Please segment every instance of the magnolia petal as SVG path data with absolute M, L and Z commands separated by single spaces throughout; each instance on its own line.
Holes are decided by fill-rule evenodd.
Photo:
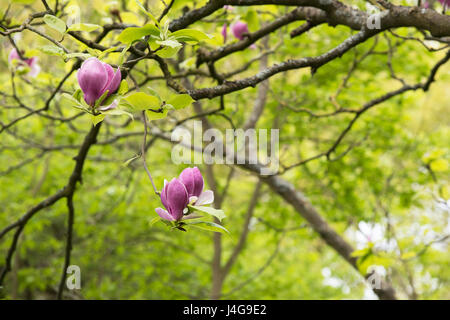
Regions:
M 214 193 L 210 190 L 204 190 L 206 191 L 202 192 L 195 203 L 196 206 L 205 205 L 210 204 L 214 202 Z
M 193 167 L 195 168 L 187 168 L 183 170 L 180 174 L 179 178 L 180 180 L 185 186 L 189 196 L 199 196 L 203 190 L 204 183 L 202 175 L 200 171 L 197 167 Z
M 40 72 L 41 68 L 38 63 L 34 63 L 31 65 L 31 69 L 29 73 L 28 72 L 28 76 L 33 77 L 33 78 L 37 76 Z
M 108 82 L 105 86 L 103 90 L 103 94 L 107 89 L 108 91 L 108 95 L 110 95 L 116 91 L 119 88 L 121 80 L 121 73 L 120 68 L 117 68 L 116 72 L 114 72 L 113 68 L 109 65 L 108 64 L 104 64 L 106 71 L 107 69 L 108 77 Z
M 96 100 L 100 98 L 104 92 L 103 90 L 108 82 L 108 72 L 103 63 L 96 58 L 92 57 L 84 61 L 80 69 L 78 70 L 77 75 L 78 82 L 84 94 L 84 98 L 87 103 L 92 106 L 95 104 Z
M 164 180 L 164 186 L 161 192 L 161 201 L 164 207 L 168 210 L 169 210 L 169 207 L 167 199 L 167 188 L 168 182 L 165 178 Z
M 227 23 L 225 23 L 222 28 L 221 33 L 224 39 L 224 43 L 226 42 L 227 38 Z
M 198 197 L 196 196 L 190 196 L 189 199 L 189 204 L 191 204 L 195 203 L 198 199 Z
M 248 27 L 246 23 L 241 21 L 239 21 L 237 22 L 231 26 L 231 29 L 233 34 L 237 39 L 242 40 L 244 39 L 244 34 L 249 33 L 249 31 Z
M 20 57 L 16 49 L 14 47 L 10 52 L 10 53 L 8 57 L 8 62 L 11 63 L 13 59 L 14 60 L 20 60 Z
M 177 220 L 181 219 L 183 215 L 183 211 L 186 207 L 189 201 L 187 191 L 184 185 L 181 181 L 174 177 L 167 186 L 167 198 L 169 207 L 168 210 L 171 215 Z
M 101 107 L 101 108 L 98 109 L 101 111 L 107 111 L 113 109 L 117 107 L 119 102 L 118 99 L 115 99 L 110 105 Z
M 162 219 L 170 221 L 175 221 L 175 220 L 167 211 L 159 207 L 155 209 L 156 212 Z

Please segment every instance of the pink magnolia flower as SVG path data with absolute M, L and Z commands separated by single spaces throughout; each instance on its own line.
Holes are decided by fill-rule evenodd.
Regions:
M 227 38 L 227 23 L 225 23 L 222 28 L 221 33 L 224 39 L 224 43 L 226 42 Z
M 77 77 L 80 87 L 84 94 L 84 99 L 89 106 L 94 106 L 97 100 L 108 90 L 107 96 L 109 96 L 117 90 L 121 81 L 121 73 L 119 68 L 114 72 L 113 68 L 108 64 L 102 62 L 96 58 L 92 57 L 84 61 L 77 73 Z
M 450 5 L 450 0 L 437 0 L 442 4 L 440 5 L 446 6 L 446 7 Z
M 170 221 L 177 221 L 182 219 L 184 210 L 187 206 L 189 202 L 188 193 L 184 184 L 177 178 L 173 178 L 170 182 L 164 181 L 164 187 L 161 193 L 161 201 L 163 205 L 167 210 L 160 208 L 155 209 L 156 212 L 162 219 Z
M 245 22 L 239 21 L 237 22 L 231 26 L 231 30 L 236 39 L 243 41 L 245 37 L 244 35 L 249 33 L 248 25 Z M 255 49 L 257 45 L 253 44 L 249 47 L 252 49 Z
M 239 21 L 238 21 L 231 26 L 231 30 L 234 36 L 239 40 L 243 40 L 244 38 L 244 34 L 248 34 L 249 32 L 248 26 L 245 22 Z
M 196 167 L 192 168 L 187 168 L 182 171 L 178 179 L 185 185 L 189 198 L 189 203 L 193 203 L 193 204 L 198 206 L 210 204 L 214 201 L 214 195 L 211 190 L 207 190 L 203 191 L 204 185 L 204 181 L 200 170 Z
M 29 67 L 30 67 L 30 71 L 26 74 L 31 77 L 36 77 L 39 73 L 41 69 L 37 62 L 38 62 L 38 57 L 34 57 L 22 60 L 19 55 L 16 49 L 14 47 L 10 52 L 8 59 L 8 61 L 11 65 L 13 60 L 15 60 L 19 61 L 19 64 L 25 65 Z

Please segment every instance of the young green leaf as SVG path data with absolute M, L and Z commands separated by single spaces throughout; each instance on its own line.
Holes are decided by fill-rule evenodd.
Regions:
M 147 110 L 146 114 L 149 121 L 153 120 L 157 120 L 162 119 L 166 117 L 169 110 L 165 108 L 162 108 L 164 109 L 160 112 L 156 112 L 149 110 Z
M 66 30 L 66 26 L 65 22 L 55 16 L 47 14 L 46 14 L 43 19 L 43 20 L 48 26 L 61 33 L 64 33 Z
M 116 107 L 116 108 L 104 111 L 101 111 L 101 114 L 106 115 L 127 115 L 132 120 L 134 120 L 134 118 L 132 114 L 126 111 Z
M 82 107 L 79 101 L 74 97 L 73 96 L 66 93 L 62 93 L 61 96 L 62 99 L 66 101 L 64 102 L 73 107 L 77 107 L 78 108 Z
M 193 102 L 196 101 L 188 94 L 181 94 L 171 97 L 166 103 L 172 105 L 176 110 L 184 108 L 188 106 Z
M 167 46 L 162 49 L 156 52 L 157 55 L 163 58 L 168 58 L 172 57 L 177 54 L 181 47 L 182 46 L 179 46 L 174 48 Z
M 127 93 L 129 89 L 128 84 L 126 80 L 122 80 L 118 89 L 117 94 L 119 95 L 123 95 Z
M 213 216 L 217 218 L 221 221 L 222 219 L 226 217 L 226 216 L 223 210 L 205 206 L 196 206 L 188 205 L 188 208 L 192 209 L 193 211 L 198 212 L 206 213 Z
M 128 51 L 131 46 L 131 43 L 127 45 L 128 46 L 124 48 L 120 54 L 118 61 L 118 65 L 120 66 L 124 63 L 125 59 L 125 55 L 127 51 Z
M 104 120 L 105 116 L 104 114 L 101 114 L 97 115 L 91 115 L 91 119 L 93 124 L 93 126 L 95 126 L 99 123 Z
M 45 45 L 38 48 L 44 53 L 49 55 L 62 56 L 64 55 L 64 51 L 59 47 L 55 45 Z
M 160 221 L 162 219 L 158 216 L 154 218 L 150 221 L 149 226 L 151 227 L 156 223 Z
M 204 221 L 194 221 L 192 222 L 186 223 L 186 225 L 196 228 L 204 230 L 222 233 L 226 234 L 230 234 L 228 230 L 222 226 L 218 224 L 212 222 Z
M 99 25 L 87 23 L 76 23 L 78 24 L 73 24 L 68 27 L 67 32 L 70 31 L 80 31 L 91 32 L 98 29 L 102 29 L 103 28 Z
M 198 30 L 192 29 L 183 29 L 174 32 L 170 34 L 170 38 L 173 38 L 179 41 L 192 42 L 198 42 L 203 40 L 207 40 L 211 38 L 212 37 Z
M 133 161 L 141 157 L 141 155 L 136 155 L 131 158 L 125 161 L 122 165 L 122 166 L 126 167 Z
M 129 27 L 123 30 L 120 35 L 119 34 L 118 40 L 123 43 L 129 44 L 144 37 L 145 36 L 150 35 L 159 36 L 160 32 L 158 28 L 155 25 L 151 24 L 147 24 L 142 27 Z
M 68 54 L 64 53 L 62 55 L 64 60 L 66 61 L 73 58 L 77 58 L 86 59 L 90 57 L 91 57 L 91 55 L 86 53 L 72 53 Z
M 172 39 L 167 39 L 169 40 L 157 40 L 156 43 L 162 46 L 170 47 L 173 48 L 177 48 L 182 46 L 182 44 L 181 43 L 177 41 Z
M 147 94 L 143 92 L 136 92 L 131 94 L 124 98 L 124 100 L 130 104 L 132 106 L 133 110 L 138 111 L 150 109 L 157 109 L 160 107 L 160 103 L 158 98 L 154 96 Z

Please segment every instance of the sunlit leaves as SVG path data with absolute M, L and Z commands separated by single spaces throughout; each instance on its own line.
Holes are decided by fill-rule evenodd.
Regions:
M 160 110 L 154 111 L 148 110 L 146 113 L 148 120 L 157 120 L 162 119 L 166 117 L 169 110 L 166 108 L 161 108 Z
M 91 115 L 91 119 L 94 126 L 96 126 L 96 125 L 104 120 L 105 116 L 104 114 L 99 114 L 97 115 Z
M 122 42 L 122 43 L 129 44 L 146 36 L 150 35 L 159 36 L 160 32 L 158 28 L 155 25 L 151 24 L 146 24 L 145 26 L 141 27 L 129 27 L 123 30 L 120 34 L 118 38 L 118 40 Z
M 125 101 L 128 102 L 135 111 L 140 111 L 150 109 L 155 109 L 155 110 L 159 109 L 160 105 L 159 99 L 157 97 L 147 94 L 143 92 L 136 92 L 131 94 L 124 98 Z
M 43 19 L 46 24 L 51 28 L 59 32 L 60 33 L 64 33 L 66 30 L 66 26 L 65 22 L 55 16 L 47 14 L 46 14 Z
M 174 107 L 174 109 L 181 109 L 186 107 L 190 105 L 194 100 L 190 95 L 186 94 L 178 94 L 180 95 L 175 95 L 170 98 L 169 99 L 169 100 L 165 103 Z
M 199 42 L 203 40 L 208 40 L 212 37 L 199 30 L 191 29 L 183 29 L 174 32 L 170 34 L 170 38 L 172 38 L 178 41 L 191 42 L 195 42 L 193 43 Z
M 103 28 L 100 26 L 95 24 L 85 23 L 76 23 L 78 24 L 73 24 L 68 27 L 67 32 L 70 31 L 81 31 L 90 32 Z
M 62 56 L 63 56 L 64 52 L 63 49 L 55 45 L 51 44 L 47 45 L 46 45 L 39 47 L 39 51 L 40 50 L 44 53 L 49 55 Z
M 226 217 L 226 216 L 223 210 L 205 206 L 197 206 L 189 205 L 188 208 L 195 212 L 204 213 L 208 214 L 215 217 L 221 221 L 222 219 Z
M 186 225 L 190 227 L 197 228 L 203 230 L 210 231 L 227 234 L 230 234 L 228 230 L 222 226 L 216 223 L 207 221 L 193 221 L 191 222 L 187 222 Z

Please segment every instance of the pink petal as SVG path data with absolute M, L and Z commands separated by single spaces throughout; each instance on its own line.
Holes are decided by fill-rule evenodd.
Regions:
M 107 111 L 113 109 L 117 107 L 119 102 L 118 99 L 114 99 L 114 100 L 110 105 L 101 107 L 101 108 L 98 109 L 101 111 Z
M 104 92 L 103 90 L 108 82 L 108 72 L 104 66 L 104 64 L 96 58 L 92 57 L 84 61 L 80 69 L 78 70 L 77 75 L 78 82 L 84 94 L 84 99 L 89 105 L 93 106 L 97 100 L 101 97 Z
M 189 200 L 187 191 L 183 183 L 174 177 L 168 185 L 167 190 L 167 198 L 169 206 L 168 210 L 171 215 L 177 220 L 181 219 L 183 216 L 183 211 L 187 205 Z
M 161 192 L 161 201 L 163 205 L 166 209 L 169 209 L 169 207 L 167 199 L 167 189 L 168 183 L 166 179 L 164 181 L 164 186 Z
M 14 47 L 10 52 L 9 57 L 8 55 L 8 59 L 9 63 L 13 62 L 11 61 L 16 59 L 19 60 L 20 60 L 20 56 L 19 56 L 17 51 Z
M 41 68 L 38 63 L 33 63 L 31 66 L 31 70 L 28 72 L 28 76 L 33 77 L 33 78 L 37 76 L 40 72 Z
M 221 33 L 224 39 L 224 43 L 226 42 L 227 38 L 227 24 L 225 23 L 222 28 L 222 29 Z
M 162 219 L 170 221 L 175 221 L 175 219 L 165 210 L 161 208 L 156 208 L 155 210 L 156 212 Z
M 193 167 L 195 168 L 187 168 L 183 170 L 180 174 L 179 178 L 180 180 L 185 186 L 189 196 L 196 196 L 198 197 L 201 193 L 203 189 L 204 183 L 202 175 L 200 171 L 197 167 Z
M 210 190 L 204 190 L 206 191 L 202 192 L 195 203 L 196 206 L 205 205 L 210 204 L 214 202 L 214 193 Z
M 232 32 L 237 39 L 242 40 L 244 39 L 244 34 L 249 33 L 249 30 L 247 24 L 241 21 L 237 21 L 231 28 Z

